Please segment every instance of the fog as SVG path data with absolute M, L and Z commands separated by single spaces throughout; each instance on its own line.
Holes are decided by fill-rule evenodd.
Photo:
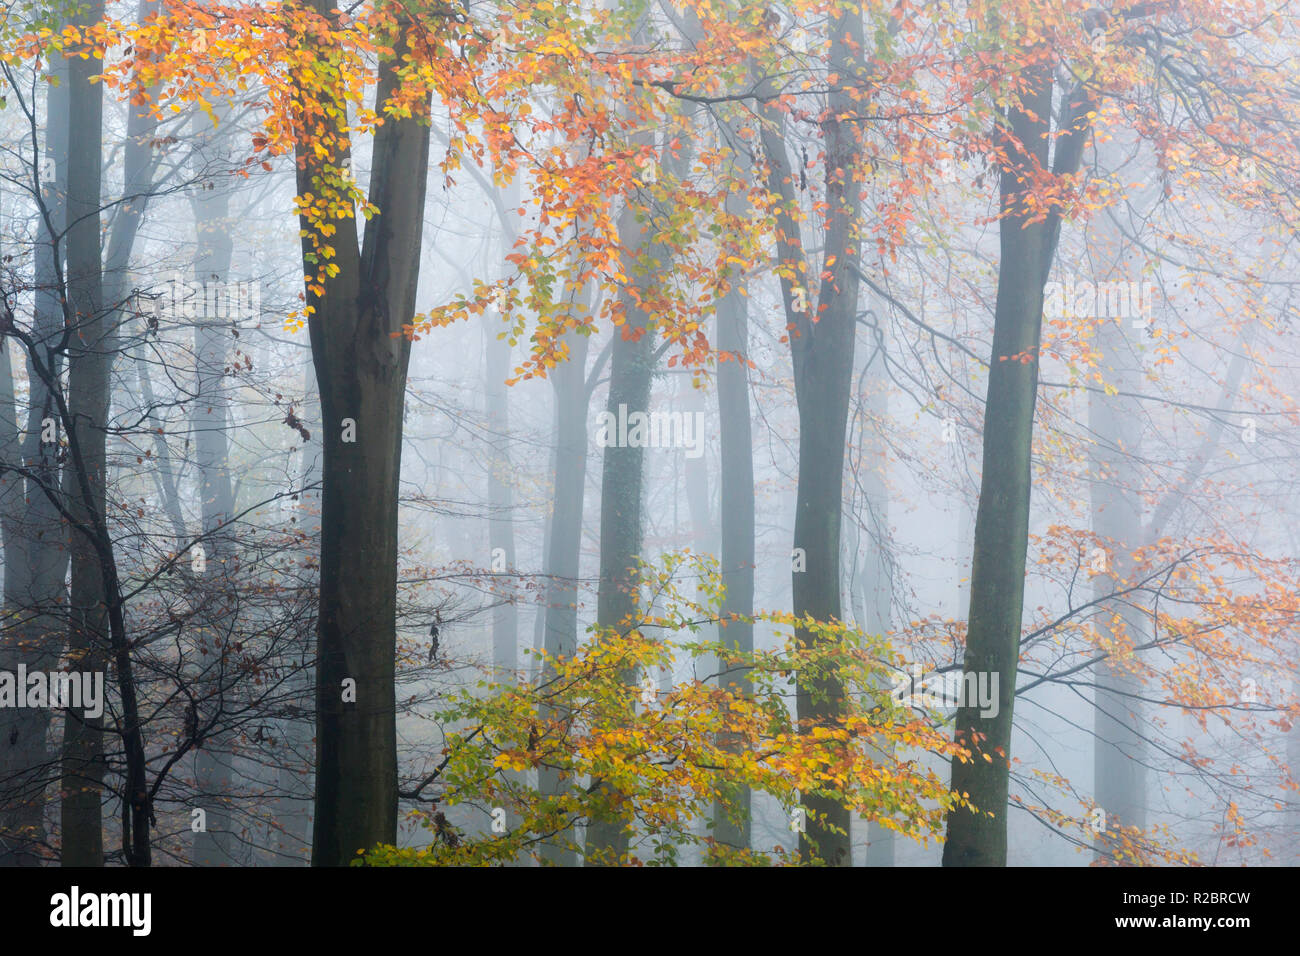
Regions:
M 457 16 L 302 7 L 335 32 L 323 39 L 257 5 L 172 10 L 140 4 L 62 10 L 4 7 L 0 126 L 0 506 L 5 622 L 0 631 L 0 860 L 6 865 L 266 866 L 412 863 L 923 866 L 1294 865 L 1297 861 L 1297 508 L 1296 190 L 1293 14 L 1257 24 L 1224 3 L 1104 13 L 1036 0 L 1004 34 L 979 10 L 864 4 L 689 3 L 536 5 L 452 4 Z M 31 694 L 18 669 L 99 678 L 103 704 Z M 103 23 L 108 40 L 88 58 L 63 58 L 40 27 Z M 366 82 L 349 91 L 303 65 L 326 48 Z M 376 77 L 411 100 L 377 124 Z M 429 71 L 393 72 L 403 51 Z

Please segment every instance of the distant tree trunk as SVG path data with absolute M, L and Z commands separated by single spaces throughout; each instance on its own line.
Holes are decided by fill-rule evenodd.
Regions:
M 673 495 L 674 501 L 680 500 L 676 478 L 681 478 L 690 520 L 690 550 L 702 561 L 718 562 L 720 551 L 718 522 L 711 508 L 710 474 L 705 424 L 707 417 L 705 389 L 694 386 L 693 375 L 683 372 L 674 376 L 676 384 L 675 407 L 680 408 L 683 422 L 698 422 L 700 427 L 690 433 L 699 441 L 700 454 L 696 457 L 693 450 L 672 450 Z M 701 839 L 717 835 L 707 826 L 718 809 L 715 802 L 708 814 L 692 821 L 693 831 Z M 703 848 L 692 845 L 687 847 L 678 861 L 678 865 L 697 866 L 704 862 Z M 706 642 L 717 642 L 720 628 L 717 622 L 709 621 L 700 626 L 699 638 Z M 675 669 L 665 668 L 660 676 L 659 687 L 662 693 L 671 692 L 678 678 Z M 718 671 L 719 658 L 712 653 L 701 656 L 696 666 L 713 673 Z M 720 681 L 721 686 L 734 681 L 738 675 L 729 673 L 727 681 Z
M 1145 505 L 1139 464 L 1142 460 L 1142 417 L 1132 396 L 1142 391 L 1143 373 L 1140 344 L 1153 302 L 1139 309 L 1130 295 L 1130 314 L 1100 322 L 1095 345 L 1107 383 L 1118 391 L 1113 396 L 1100 389 L 1089 392 L 1089 428 L 1097 438 L 1090 451 L 1092 530 L 1107 543 L 1107 571 L 1095 578 L 1094 594 L 1099 602 L 1116 589 L 1132 586 L 1139 572 L 1132 554 L 1160 538 L 1184 499 L 1185 488 L 1196 479 L 1219 444 L 1229 408 L 1245 371 L 1248 346 L 1235 353 L 1226 374 L 1220 415 L 1205 434 L 1191 468 L 1179 485 L 1167 490 L 1157 502 L 1148 523 L 1143 523 Z M 1106 829 L 1096 836 L 1098 856 L 1115 860 L 1113 826 L 1145 828 L 1147 820 L 1145 785 L 1147 744 L 1142 735 L 1142 681 L 1119 658 L 1107 657 L 1094 672 L 1094 801 L 1105 814 Z M 1163 194 L 1158 181 L 1130 191 L 1124 203 L 1103 212 L 1088 233 L 1090 258 L 1101 263 L 1097 281 L 1136 282 L 1142 270 L 1142 254 L 1133 237 Z M 1126 642 L 1138 649 L 1150 639 L 1150 612 L 1139 604 L 1140 597 L 1131 594 L 1117 603 L 1102 603 L 1098 626 L 1111 632 L 1110 617 L 1118 614 Z M 1096 145 L 1097 161 L 1103 170 L 1119 174 L 1137 152 L 1131 136 L 1122 135 Z
M 18 499 L 9 499 L 17 511 L 6 510 L 4 599 L 9 625 L 0 638 L 0 666 L 11 669 L 20 661 L 33 670 L 54 669 L 64 645 L 67 617 L 68 531 L 60 513 L 45 492 L 59 490 L 58 441 L 42 442 L 43 423 L 49 419 L 58 430 L 61 420 L 51 391 L 28 358 L 29 405 L 19 456 L 29 475 L 17 485 Z M 35 346 L 46 355 L 57 382 L 62 366 L 58 354 L 46 351 L 56 345 L 63 332 L 61 280 L 64 246 L 54 238 L 65 229 L 68 163 L 69 91 L 67 62 L 57 57 L 50 69 L 61 81 L 47 87 L 41 202 L 48 217 L 38 215 L 35 254 L 35 303 L 32 336 Z M 45 843 L 45 793 L 49 780 L 47 735 L 53 713 L 45 708 L 18 708 L 0 713 L 0 865 L 37 865 L 41 859 L 39 847 Z
M 855 524 L 854 570 L 852 592 L 861 603 L 861 612 L 855 616 L 859 628 L 869 635 L 886 635 L 892 628 L 893 565 L 889 545 L 890 536 L 887 447 L 881 434 L 888 416 L 888 381 L 882 344 L 872 340 L 861 380 L 860 400 L 865 414 L 859 441 L 858 464 L 867 523 L 866 541 L 862 543 Z M 865 864 L 869 866 L 895 866 L 896 832 L 872 822 L 867 824 Z M 891 744 L 888 750 L 873 750 L 884 762 L 892 760 L 894 753 Z
M 752 426 L 747 362 L 750 358 L 747 298 L 742 292 L 743 277 L 733 272 L 733 285 L 718 305 L 717 348 L 732 358 L 718 363 L 717 384 L 720 437 L 720 458 L 718 495 L 721 536 L 720 572 L 725 590 L 721 611 L 724 619 L 737 615 L 718 635 L 738 652 L 746 655 L 753 651 L 753 625 L 748 618 L 754 613 L 755 538 L 755 513 Z M 731 814 L 721 802 L 715 802 L 713 838 L 723 845 L 743 849 L 751 848 L 752 802 L 750 789 L 742 786 L 727 794 Z M 720 686 L 735 685 L 736 692 L 749 697 L 753 690 L 745 669 L 718 674 Z M 741 818 L 735 822 L 730 818 L 735 814 Z
M 56 637 L 33 626 L 38 619 L 27 606 L 34 576 L 28 557 L 29 551 L 38 551 L 41 541 L 27 541 L 25 483 L 21 473 L 6 470 L 24 464 L 8 339 L 0 338 L 0 467 L 7 468 L 0 480 L 0 529 L 3 533 L 4 559 L 4 609 L 7 626 L 0 640 L 0 669 L 13 674 L 20 662 L 33 669 L 48 670 L 57 657 Z M 35 866 L 41 862 L 40 846 L 45 840 L 44 811 L 46 736 L 51 714 L 47 708 L 0 708 L 0 866 Z
M 545 646 L 547 610 L 545 602 L 545 590 L 542 601 L 538 603 L 533 617 L 531 646 L 534 652 L 542 652 Z M 541 562 L 543 578 L 547 573 L 547 558 L 550 552 L 552 517 L 550 508 L 543 508 L 542 521 L 543 528 L 541 552 Z M 555 448 L 553 444 L 549 450 L 546 474 L 554 480 L 557 468 L 557 458 Z M 535 657 L 529 667 L 529 678 L 535 678 L 539 673 L 539 668 Z M 552 434 L 554 434 L 554 421 L 556 413 L 553 406 L 552 411 Z
M 545 559 L 544 648 L 548 660 L 571 657 L 577 650 L 578 634 L 577 606 L 588 447 L 587 417 L 590 395 L 585 378 L 589 338 L 570 332 L 565 334 L 570 358 L 549 373 L 555 396 L 555 441 L 553 499 Z M 572 782 L 556 771 L 543 765 L 539 770 L 539 791 L 548 797 L 562 793 Z M 554 865 L 574 865 L 577 854 L 554 843 L 542 843 L 540 856 Z M 563 716 L 545 705 L 539 711 L 539 720 L 544 724 Z M 548 665 L 543 671 L 543 682 L 553 676 L 555 670 Z
M 684 372 L 676 376 L 677 390 L 673 403 L 679 406 L 683 421 L 700 421 L 701 425 L 697 435 L 701 452 L 698 457 L 692 457 L 693 452 L 674 451 L 674 471 L 679 462 L 691 527 L 690 533 L 691 549 L 697 555 L 717 559 L 720 546 L 719 534 L 710 507 L 710 479 L 708 466 L 706 432 L 703 424 L 707 419 L 704 389 L 695 387 L 691 375 Z
M 598 626 L 624 633 L 635 625 L 639 576 L 637 565 L 643 538 L 644 447 L 619 447 L 616 441 L 603 450 L 600 538 L 600 575 L 597 606 Z M 637 297 L 625 292 L 623 296 L 626 324 L 614 332 L 606 410 L 618 421 L 622 406 L 624 418 L 635 412 L 649 413 L 652 375 L 656 361 L 650 315 L 639 306 Z M 630 820 L 620 817 L 590 822 L 586 837 L 587 863 L 615 863 L 628 852 Z M 647 254 L 652 261 L 667 263 L 671 254 L 645 233 L 636 215 L 642 211 L 629 201 L 619 220 L 619 242 L 631 258 Z M 636 271 L 632 279 L 641 297 L 650 294 L 655 279 L 642 262 L 634 266 L 629 262 L 626 267 Z M 617 801 L 618 797 L 602 785 L 601 792 Z
M 1129 586 L 1135 572 L 1132 550 L 1142 546 L 1142 513 L 1139 477 L 1134 466 L 1141 447 L 1141 419 L 1124 399 L 1095 391 L 1089 394 L 1089 427 L 1099 440 L 1090 453 L 1092 529 L 1107 542 L 1107 571 L 1094 579 L 1094 597 L 1101 602 L 1115 589 Z M 1094 675 L 1095 700 L 1094 799 L 1106 815 L 1107 830 L 1115 824 L 1145 827 L 1143 741 L 1139 731 L 1141 681 L 1120 656 L 1103 659 Z M 1135 381 L 1123 330 L 1113 321 L 1102 321 L 1095 344 L 1108 370 L 1107 383 L 1132 394 Z M 1117 607 L 1106 605 L 1099 619 L 1104 622 L 1116 613 L 1122 622 L 1121 633 L 1112 634 L 1139 648 L 1144 641 L 1145 623 L 1142 609 L 1125 600 Z M 1109 858 L 1109 838 L 1102 832 L 1097 837 L 1099 851 Z
M 983 435 L 983 466 L 975 532 L 964 674 L 997 675 L 997 713 L 983 718 L 978 701 L 958 707 L 955 720 L 956 740 L 974 751 L 972 759 L 953 761 L 951 785 L 956 792 L 968 795 L 976 810 L 957 808 L 948 811 L 944 866 L 1005 866 L 1007 854 L 1007 814 L 1014 696 L 1021 632 L 1031 488 L 1031 454 L 1044 286 L 1060 227 L 1059 209 L 1040 221 L 1034 204 L 1027 203 L 1035 171 L 1048 168 L 1053 73 L 1039 49 L 1040 61 L 1026 70 L 1026 86 L 1017 103 L 1008 108 L 999 131 L 1004 156 L 1000 178 L 1000 258 L 995 319 Z M 1091 107 L 1078 91 L 1067 99 L 1052 172 L 1063 174 L 1077 170 Z
M 272 865 L 301 864 L 307 862 L 303 851 L 311 843 L 313 776 L 307 772 L 313 763 L 312 696 L 311 672 L 308 668 L 313 648 L 305 632 L 292 648 L 294 656 L 286 665 L 295 669 L 285 680 L 285 718 L 279 721 L 285 749 L 276 772 L 278 798 L 274 802 L 270 854 Z M 313 589 L 319 586 L 315 556 L 318 552 L 321 532 L 319 490 L 302 492 L 297 505 L 298 525 L 304 540 L 300 586 Z M 321 428 L 318 394 L 313 370 L 307 369 L 304 378 L 304 399 L 300 416 L 313 437 L 303 441 L 301 453 L 303 487 L 311 485 L 319 479 Z M 309 622 L 314 631 L 315 621 L 313 617 Z
M 507 573 L 513 573 L 516 567 L 516 555 L 513 516 L 512 474 L 509 447 L 510 423 L 507 391 L 504 382 L 510 371 L 510 346 L 489 333 L 486 345 L 486 365 L 488 420 L 494 446 L 488 462 L 489 543 L 494 568 L 500 555 Z M 511 599 L 500 603 L 492 611 L 493 659 L 500 680 L 518 668 L 518 610 Z
M 228 437 L 228 397 L 225 380 L 232 330 L 238 322 L 237 312 L 223 320 L 207 313 L 209 298 L 224 299 L 229 312 L 233 299 L 219 294 L 213 297 L 205 296 L 194 325 L 196 388 L 192 421 L 198 470 L 204 570 L 194 575 L 200 610 L 195 622 L 200 632 L 198 695 L 220 701 L 219 686 L 223 674 L 224 638 L 233 627 L 233 598 L 238 584 L 231 576 L 233 552 L 230 530 L 220 530 L 234 515 L 235 505 L 230 475 Z M 197 746 L 195 766 L 198 797 L 206 811 L 206 830 L 194 834 L 193 863 L 199 866 L 235 865 L 230 805 L 233 757 L 218 738 L 204 738 Z M 206 289 L 213 285 L 220 291 L 228 281 L 234 246 L 230 225 L 230 195 L 226 184 L 215 179 L 200 184 L 199 192 L 191 197 L 196 229 L 195 280 Z M 201 706 L 196 717 L 200 728 L 215 718 Z M 227 135 L 218 129 L 215 141 L 220 143 Z
M 72 420 L 69 439 L 79 445 L 91 496 L 89 501 L 79 494 L 72 468 L 67 469 L 70 511 L 86 526 L 106 514 L 106 425 L 109 406 L 110 373 L 116 336 L 104 309 L 101 266 L 102 85 L 90 81 L 103 70 L 100 58 L 76 58 L 69 60 L 69 128 L 78 146 L 69 153 L 67 213 L 67 310 L 74 326 L 69 347 L 69 404 Z M 84 708 L 66 710 L 63 749 L 62 861 L 65 866 L 103 866 L 104 858 L 101 810 L 105 766 L 102 719 L 87 716 Z M 88 535 L 73 530 L 71 544 L 71 615 L 68 658 L 72 670 L 105 671 L 108 665 L 107 600 L 99 557 Z M 103 17 L 103 0 L 90 0 L 73 21 L 87 26 Z
M 511 370 L 511 347 L 508 341 L 497 336 L 504 328 L 499 317 L 490 311 L 483 316 L 486 411 L 489 451 L 485 461 L 488 472 L 488 529 L 490 574 L 503 573 L 507 581 L 494 590 L 495 605 L 492 609 L 493 680 L 514 683 L 519 667 L 519 617 L 515 599 L 518 583 L 509 579 L 516 573 L 517 563 L 513 512 L 514 508 L 513 475 L 510 450 L 511 440 L 508 388 L 506 382 Z M 508 832 L 514 832 L 519 823 L 518 815 L 508 807 L 505 823 Z M 506 252 L 513 248 L 513 231 L 507 228 L 502 241 Z M 506 779 L 517 785 L 521 776 L 513 771 L 505 771 Z M 510 204 L 513 209 L 518 207 L 517 187 L 512 186 Z M 510 219 L 507 213 L 499 216 L 505 224 Z
M 177 548 L 184 547 L 190 542 L 179 497 L 178 474 L 165 435 L 158 433 L 161 429 L 154 414 L 159 405 L 153 390 L 148 358 L 143 349 L 136 353 L 136 368 L 142 406 L 148 413 L 149 428 L 153 442 L 155 463 L 153 473 L 162 508 L 167 516 L 177 543 Z
M 361 850 L 396 841 L 398 808 L 395 687 L 398 500 L 404 396 L 411 344 L 401 331 L 414 314 L 427 177 L 430 133 L 426 117 L 387 119 L 375 134 L 369 199 L 381 212 L 366 222 L 360 244 L 352 218 L 334 220 L 336 235 L 321 240 L 334 247 L 338 274 L 325 280 L 323 297 L 308 287 L 309 330 L 322 407 L 323 493 L 317 667 L 317 771 L 312 863 L 319 866 L 345 866 Z M 409 49 L 399 33 L 394 60 L 383 62 L 375 102 L 383 104 L 398 86 L 397 65 Z M 299 147 L 299 194 L 317 191 L 311 179 L 322 163 L 305 143 Z M 311 257 L 318 227 L 304 218 L 304 256 Z M 314 9 L 329 20 L 335 17 L 327 0 L 312 0 Z M 308 116 L 304 124 L 327 120 Z
M 1114 396 L 1100 389 L 1089 392 L 1088 425 L 1096 440 L 1089 451 L 1090 497 L 1093 532 L 1103 540 L 1107 556 L 1105 571 L 1094 578 L 1094 597 L 1101 603 L 1112 591 L 1129 587 L 1136 571 L 1132 553 L 1146 543 L 1140 477 L 1137 468 L 1142 446 L 1142 421 L 1131 395 L 1141 392 L 1142 367 L 1135 341 L 1144 335 L 1127 315 L 1100 320 L 1094 344 L 1107 382 L 1119 391 Z M 1145 827 L 1145 744 L 1139 731 L 1141 682 L 1121 658 L 1107 656 L 1094 672 L 1094 801 L 1105 814 L 1105 829 L 1096 835 L 1098 854 L 1112 859 L 1112 826 Z M 1128 281 L 1138 277 L 1126 273 L 1134 264 L 1131 249 L 1108 213 L 1101 214 L 1089 231 L 1089 247 L 1102 269 L 1093 282 Z M 1102 603 L 1098 627 L 1138 647 L 1145 642 L 1146 622 L 1143 610 L 1131 596 L 1116 604 Z M 1128 149 L 1113 141 L 1098 146 L 1099 158 L 1109 170 L 1118 170 Z M 1115 634 L 1108 621 L 1116 614 L 1122 623 Z
M 512 513 L 513 499 L 509 445 L 509 411 L 504 378 L 509 375 L 509 345 L 493 340 L 486 342 L 487 417 L 493 448 L 488 459 L 489 543 L 491 568 L 495 575 L 500 566 L 508 576 L 517 567 Z M 499 592 L 494 599 L 499 602 L 492 610 L 493 665 L 497 680 L 508 680 L 518 667 L 518 612 L 513 600 L 503 600 Z

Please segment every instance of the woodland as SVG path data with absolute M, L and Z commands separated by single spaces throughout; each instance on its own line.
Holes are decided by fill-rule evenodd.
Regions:
M 1262 866 L 1300 863 L 1300 565 L 1299 408 L 1300 12 L 1283 0 L 165 0 L 1 0 L 0 52 L 0 866 Z

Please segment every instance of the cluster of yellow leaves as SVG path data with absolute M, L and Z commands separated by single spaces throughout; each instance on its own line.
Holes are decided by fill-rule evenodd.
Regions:
M 632 851 L 622 864 L 672 863 L 683 846 L 702 843 L 711 859 L 727 863 L 820 862 L 791 855 L 797 834 L 775 855 L 728 846 L 694 832 L 694 820 L 711 817 L 715 801 L 737 816 L 736 795 L 744 788 L 774 796 L 790 813 L 810 794 L 832 799 L 883 826 L 918 841 L 938 836 L 953 798 L 940 776 L 922 766 L 927 755 L 942 759 L 964 754 L 933 719 L 895 704 L 887 692 L 890 655 L 879 639 L 778 614 L 761 614 L 757 619 L 788 627 L 813 627 L 823 638 L 815 647 L 800 647 L 792 637 L 779 649 L 742 654 L 726 642 L 691 639 L 702 624 L 719 619 L 717 574 L 691 556 L 673 555 L 658 569 L 643 568 L 644 611 L 627 631 L 596 631 L 574 656 L 564 659 L 542 658 L 534 680 L 487 683 L 461 693 L 439 716 L 448 730 L 438 778 L 440 806 L 471 805 L 489 819 L 493 807 L 508 811 L 509 832 L 451 833 L 440 810 L 427 816 L 435 836 L 424 849 L 377 848 L 364 859 L 371 865 L 497 864 L 539 854 L 544 844 L 580 852 L 573 827 L 596 821 L 616 821 L 633 833 Z M 790 711 L 796 683 L 824 683 L 831 677 L 845 689 L 844 714 L 824 722 L 798 721 Z M 543 771 L 563 782 L 545 793 L 533 776 Z M 687 579 L 700 593 L 687 598 L 680 584 Z

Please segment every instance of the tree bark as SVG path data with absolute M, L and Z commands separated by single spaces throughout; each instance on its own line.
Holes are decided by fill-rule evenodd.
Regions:
M 718 305 L 717 348 L 732 358 L 718 363 L 717 382 L 720 436 L 719 515 L 721 537 L 720 573 L 725 591 L 721 611 L 724 620 L 736 615 L 718 635 L 740 654 L 747 655 L 753 652 L 753 629 L 755 558 L 755 510 L 752 426 L 748 375 L 749 345 L 747 300 L 740 287 L 743 277 L 733 272 L 733 285 Z M 727 795 L 731 813 L 719 802 L 715 803 L 713 838 L 723 845 L 747 850 L 751 847 L 752 795 L 748 787 L 740 787 Z M 738 694 L 750 696 L 753 689 L 744 668 L 719 673 L 718 683 L 725 687 L 734 684 Z
M 69 60 L 69 130 L 79 146 L 69 152 L 66 288 L 73 333 L 70 340 L 68 401 L 71 417 L 69 440 L 80 447 L 90 499 L 80 493 L 71 468 L 65 471 L 70 511 L 87 527 L 103 517 L 106 503 L 106 424 L 109 406 L 109 380 L 115 336 L 104 309 L 101 264 L 102 85 L 90 83 L 102 70 L 102 60 L 92 57 Z M 84 708 L 66 712 L 63 747 L 62 861 L 65 866 L 103 866 L 104 859 L 101 811 L 104 774 L 103 718 L 88 717 Z M 71 614 L 68 657 L 72 670 L 107 671 L 108 627 L 106 597 L 98 554 L 89 535 L 73 530 L 71 546 Z M 103 0 L 94 0 L 79 11 L 73 22 L 84 25 L 96 22 L 103 16 Z
M 381 211 L 366 223 L 360 244 L 351 218 L 333 220 L 338 233 L 322 241 L 334 247 L 338 274 L 325 280 L 323 297 L 308 287 L 309 330 L 322 408 L 323 460 L 322 528 L 317 663 L 317 765 L 312 863 L 319 866 L 342 866 L 373 845 L 396 842 L 398 798 L 395 689 L 398 484 L 400 474 L 403 402 L 411 346 L 401 327 L 413 318 L 423 222 L 430 135 L 426 117 L 385 120 L 375 135 L 369 200 Z M 381 105 L 398 86 L 397 68 L 408 49 L 404 38 L 395 43 L 396 60 L 383 63 L 375 101 Z M 321 165 L 305 143 L 299 147 L 299 194 L 313 192 L 312 175 Z M 303 217 L 305 265 L 312 272 L 310 235 L 318 228 Z M 313 0 L 314 9 L 327 19 L 335 17 L 327 0 Z
M 0 641 L 0 665 L 11 670 L 21 661 L 32 669 L 50 671 L 57 663 L 65 641 L 69 547 L 67 526 L 45 491 L 59 488 L 59 441 L 42 442 L 45 420 L 54 421 L 57 432 L 62 425 L 52 393 L 27 355 L 29 401 L 19 460 L 28 473 L 18 484 L 19 510 L 5 514 L 5 607 L 12 622 Z M 44 353 L 56 380 L 61 373 L 61 353 L 55 350 L 63 336 L 62 285 L 68 163 L 69 91 L 67 62 L 56 58 L 50 69 L 61 81 L 48 87 L 45 122 L 45 169 L 41 174 L 39 236 L 35 249 L 35 303 L 32 334 L 34 346 Z M 20 708 L 0 714 L 0 865 L 38 865 L 42 858 L 39 849 L 46 841 L 45 794 L 51 774 L 47 735 L 53 712 L 44 708 Z
M 597 625 L 624 633 L 635 628 L 639 574 L 636 565 L 641 549 L 644 464 L 644 448 L 610 446 L 603 450 L 600 535 L 600 576 L 597 605 Z M 606 409 L 618 419 L 620 405 L 628 416 L 635 411 L 649 412 L 651 378 L 654 366 L 654 336 L 649 330 L 649 317 L 630 295 L 624 295 L 626 326 L 614 331 Z M 629 851 L 628 820 L 620 818 L 591 821 L 586 832 L 586 862 L 615 863 Z M 619 225 L 621 245 L 635 254 L 648 250 L 653 258 L 665 261 L 644 238 L 635 217 L 636 208 L 630 202 L 622 214 Z M 643 273 L 633 279 L 645 291 L 652 279 Z M 602 786 L 602 794 L 617 802 L 618 796 Z
M 955 720 L 956 741 L 972 749 L 971 759 L 953 761 L 951 788 L 973 802 L 975 810 L 959 806 L 948 811 L 944 866 L 1005 866 L 1007 854 L 1007 816 L 1013 711 L 1021 629 L 1031 489 L 1031 457 L 1044 286 L 1061 225 L 1059 208 L 1036 223 L 1030 197 L 1034 171 L 1047 169 L 1053 77 L 1045 52 L 1039 49 L 1037 62 L 1026 68 L 1025 87 L 1016 104 L 1008 108 L 998 132 L 1004 155 L 1000 183 L 1000 258 L 994 329 L 983 435 L 983 469 L 975 528 L 964 674 L 997 675 L 997 713 L 984 717 L 977 701 L 958 707 Z M 1058 175 L 1076 172 L 1092 106 L 1078 89 L 1067 100 L 1052 171 Z
M 842 621 L 840 551 L 846 431 L 852 379 L 859 286 L 858 260 L 862 214 L 858 173 L 863 153 L 856 124 L 851 121 L 863 92 L 853 84 L 856 63 L 864 48 L 861 9 L 838 9 L 831 18 L 829 64 L 840 80 L 830 91 L 824 129 L 826 176 L 825 270 L 814 304 L 800 227 L 794 216 L 797 199 L 779 111 L 765 106 L 762 142 L 767 164 L 768 189 L 779 201 L 777 224 L 782 293 L 789 325 L 800 433 L 794 547 L 803 559 L 792 566 L 792 599 L 794 615 L 828 623 Z M 807 824 L 800 838 L 800 856 L 839 866 L 851 864 L 850 812 L 840 801 L 817 793 L 801 794 Z M 843 711 L 843 689 L 835 679 L 806 680 L 797 676 L 796 705 L 802 733 L 835 721 Z M 805 628 L 796 628 L 796 641 L 807 649 L 822 640 Z
M 1095 342 L 1108 383 L 1120 392 L 1116 396 L 1096 389 L 1089 393 L 1088 424 L 1097 441 L 1090 446 L 1089 463 L 1092 530 L 1102 541 L 1108 557 L 1105 572 L 1094 577 L 1094 596 L 1101 603 L 1114 590 L 1127 587 L 1134 574 L 1133 551 L 1145 544 L 1141 482 L 1136 466 L 1142 448 L 1142 417 L 1127 396 L 1141 392 L 1142 366 L 1134 341 L 1145 333 L 1135 329 L 1130 316 L 1100 319 Z M 1097 834 L 1096 844 L 1100 856 L 1111 858 L 1109 833 L 1113 825 L 1145 827 L 1144 741 L 1138 731 L 1141 685 L 1122 660 L 1110 656 L 1099 664 L 1094 675 L 1094 801 L 1105 812 L 1106 828 Z M 1134 262 L 1119 228 L 1105 212 L 1089 233 L 1090 247 L 1102 270 L 1088 279 L 1095 282 L 1128 281 L 1138 277 L 1126 274 Z M 1098 627 L 1140 647 L 1147 629 L 1143 611 L 1129 598 L 1116 605 L 1103 602 Z M 1113 140 L 1109 146 L 1099 145 L 1100 159 L 1110 171 L 1123 160 Z M 1111 616 L 1119 617 L 1118 635 L 1112 629 Z
M 859 398 L 864 413 L 860 434 L 857 465 L 866 517 L 867 532 L 864 543 L 856 522 L 852 527 L 853 560 L 850 587 L 855 600 L 854 617 L 859 629 L 869 635 L 888 635 L 892 627 L 893 565 L 889 549 L 889 497 L 887 477 L 887 448 L 881 434 L 888 417 L 888 382 L 882 340 L 871 341 L 870 352 L 860 378 Z M 865 865 L 887 867 L 895 865 L 896 832 L 870 821 L 866 826 Z M 873 752 L 886 764 L 894 759 L 893 745 L 881 748 L 872 743 Z
M 567 332 L 569 359 L 549 373 L 555 396 L 555 438 L 553 504 L 546 547 L 544 617 L 544 649 L 548 660 L 571 657 L 577 651 L 578 633 L 577 603 L 588 450 L 587 417 L 590 395 L 585 378 L 589 337 Z M 567 777 L 544 765 L 539 768 L 538 785 L 541 794 L 555 797 L 572 784 Z M 574 865 L 577 861 L 576 853 L 553 842 L 544 842 L 540 849 L 541 858 L 556 865 Z M 544 726 L 563 717 L 557 710 L 543 705 L 539 710 L 539 720 Z M 553 679 L 556 670 L 548 664 L 543 670 L 542 682 Z
M 513 514 L 514 500 L 512 481 L 509 393 L 506 381 L 510 374 L 511 347 L 508 341 L 497 336 L 503 329 L 499 319 L 489 313 L 484 316 L 486 413 L 493 448 L 488 458 L 489 546 L 493 567 L 498 554 L 503 555 L 506 572 L 512 575 L 516 568 L 516 549 Z M 511 679 L 518 668 L 519 636 L 518 610 L 512 598 L 493 607 L 492 620 L 493 658 L 498 680 Z M 519 206 L 518 183 L 512 182 L 505 197 L 490 193 L 497 204 L 498 217 L 503 229 L 502 238 L 503 254 L 513 250 L 516 233 L 510 221 L 512 211 Z
M 195 575 L 196 601 L 200 609 L 195 621 L 199 634 L 197 696 L 210 706 L 220 706 L 224 639 L 234 625 L 232 599 L 238 583 L 230 576 L 234 556 L 230 530 L 221 530 L 236 511 L 229 466 L 228 399 L 224 381 L 232 329 L 239 322 L 236 314 L 224 320 L 207 313 L 207 296 L 193 327 L 196 382 L 192 420 L 199 482 L 201 530 L 205 569 Z M 198 795 L 206 810 L 206 830 L 194 834 L 193 863 L 199 866 L 234 865 L 232 822 L 229 807 L 233 757 L 218 738 L 205 738 L 196 743 L 195 770 Z M 205 288 L 215 284 L 219 290 L 229 281 L 234 245 L 230 227 L 230 196 L 225 184 L 214 179 L 200 184 L 199 192 L 191 197 L 196 229 L 195 280 Z M 201 705 L 196 723 L 200 728 L 213 721 L 214 715 Z M 220 142 L 227 135 L 219 128 L 211 141 Z

